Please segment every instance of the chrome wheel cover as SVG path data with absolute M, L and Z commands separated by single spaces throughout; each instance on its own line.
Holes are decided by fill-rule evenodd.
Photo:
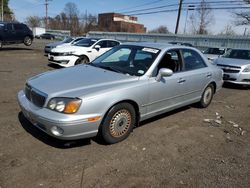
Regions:
M 213 95 L 213 91 L 211 87 L 209 87 L 205 90 L 203 100 L 206 105 L 210 103 L 211 100 Z
M 113 137 L 120 137 L 126 134 L 129 129 L 131 125 L 131 119 L 132 119 L 131 115 L 129 111 L 125 109 L 123 109 L 118 111 L 113 115 L 113 116 L 110 122 L 110 124 L 109 128 L 110 132 Z

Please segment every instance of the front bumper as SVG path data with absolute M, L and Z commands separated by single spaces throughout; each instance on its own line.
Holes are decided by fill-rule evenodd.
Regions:
M 93 121 L 89 122 L 88 119 L 98 116 L 98 114 L 79 115 L 75 115 L 63 114 L 56 112 L 50 110 L 46 108 L 40 108 L 36 106 L 27 99 L 23 91 L 20 91 L 17 96 L 19 105 L 22 111 L 24 116 L 35 126 L 44 132 L 48 134 L 53 137 L 64 140 L 72 140 L 77 139 L 88 138 L 96 136 L 98 131 L 99 126 L 101 122 L 101 119 L 97 121 Z M 57 130 L 59 133 L 61 134 L 57 134 Z
M 250 85 L 250 73 L 246 72 L 247 73 L 242 72 L 236 73 L 226 73 L 226 71 L 223 75 L 224 82 L 232 83 L 235 84 L 246 85 Z
M 49 63 L 55 64 L 59 65 L 63 67 L 67 67 L 74 66 L 76 61 L 77 61 L 79 57 L 73 55 L 67 56 L 53 56 L 49 54 L 48 55 L 48 59 Z

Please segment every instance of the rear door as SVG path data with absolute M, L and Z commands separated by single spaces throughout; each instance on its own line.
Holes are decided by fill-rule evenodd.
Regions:
M 182 81 L 183 88 L 182 92 L 183 96 L 181 100 L 189 102 L 190 101 L 199 100 L 202 94 L 204 87 L 210 83 L 211 81 L 212 76 L 212 72 L 203 59 L 199 53 L 194 50 L 190 49 L 182 49 L 181 52 L 183 60 L 183 72 L 180 78 L 179 78 L 181 83 Z
M 16 33 L 13 27 L 13 24 L 12 23 L 9 23 L 5 24 L 3 33 L 4 37 L 3 35 L 3 40 L 7 42 L 11 42 L 15 41 L 16 35 Z
M 17 24 L 13 24 L 15 32 L 15 40 L 22 41 L 23 41 L 26 33 L 25 29 L 23 24 L 21 24 L 15 23 Z

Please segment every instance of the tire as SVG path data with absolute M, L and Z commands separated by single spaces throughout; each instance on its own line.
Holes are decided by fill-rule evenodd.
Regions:
M 214 92 L 214 86 L 211 84 L 209 84 L 204 91 L 202 95 L 201 99 L 199 103 L 199 105 L 201 108 L 205 108 L 208 107 L 211 102 L 213 98 Z
M 32 40 L 30 36 L 26 36 L 24 39 L 24 43 L 26 46 L 30 46 L 32 44 Z
M 2 40 L 0 40 L 0 49 L 2 49 L 3 43 L 2 45 Z
M 84 56 L 80 56 L 82 57 L 79 57 L 75 63 L 75 65 L 82 64 L 88 64 L 89 62 L 89 61 L 88 57 Z
M 100 131 L 100 134 L 104 141 L 108 144 L 112 144 L 117 143 L 127 138 L 133 129 L 136 123 L 136 115 L 134 107 L 131 104 L 127 103 L 119 103 L 111 108 L 104 119 L 99 131 Z

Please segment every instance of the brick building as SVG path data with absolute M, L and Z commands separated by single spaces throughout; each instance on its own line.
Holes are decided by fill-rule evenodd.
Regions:
M 141 33 L 145 33 L 146 31 L 146 29 L 143 24 L 138 24 L 137 19 L 138 21 L 137 17 L 124 15 L 116 13 L 104 13 L 98 15 L 98 25 L 100 30 L 112 32 L 124 32 Z

